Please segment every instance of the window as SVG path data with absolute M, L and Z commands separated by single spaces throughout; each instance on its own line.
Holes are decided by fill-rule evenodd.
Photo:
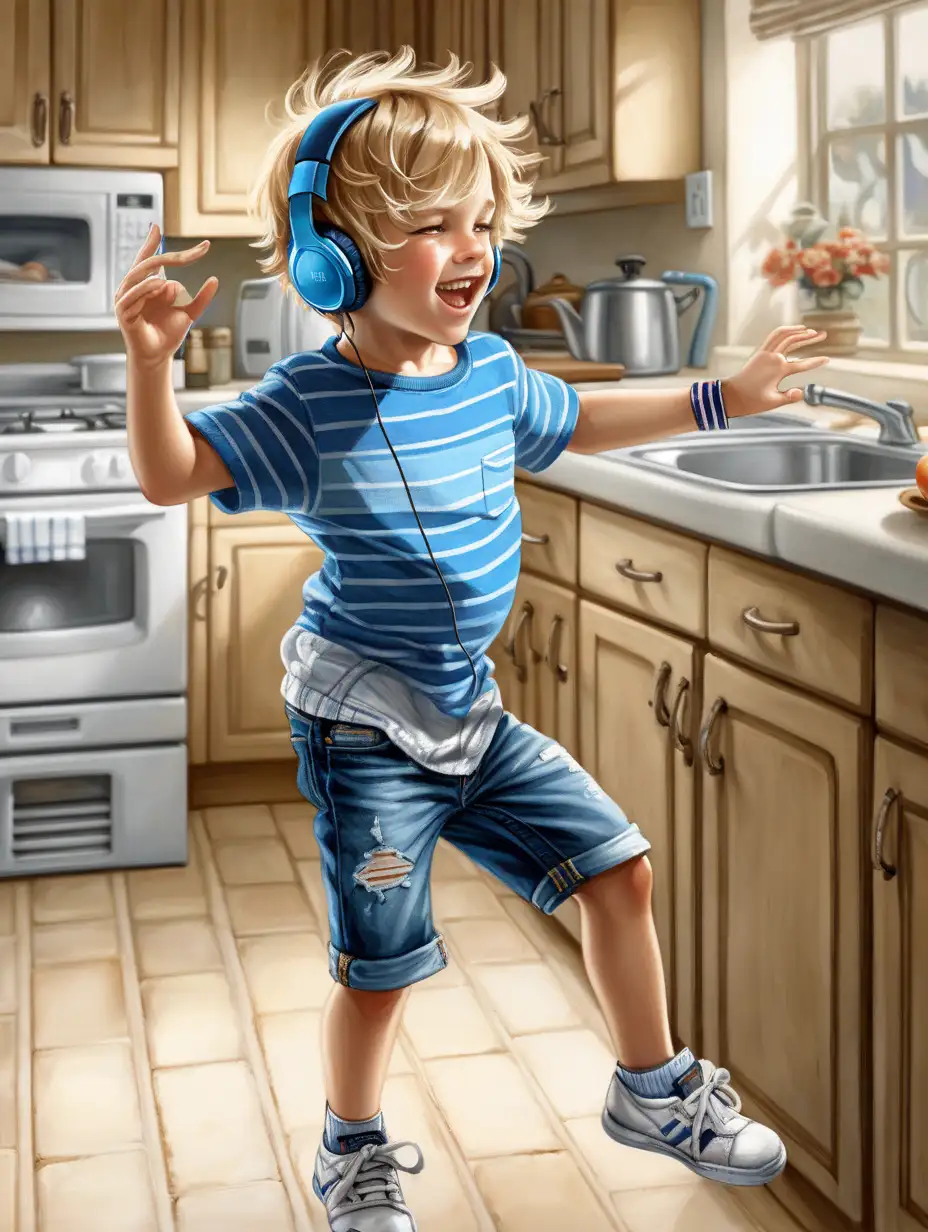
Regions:
M 844 223 L 861 228 L 891 259 L 890 275 L 864 279 L 864 293 L 854 306 L 863 324 L 862 352 L 924 364 L 928 349 L 928 2 L 923 2 L 806 39 L 801 43 L 806 89 L 803 119 L 808 137 L 808 185 L 810 197 L 834 226 Z

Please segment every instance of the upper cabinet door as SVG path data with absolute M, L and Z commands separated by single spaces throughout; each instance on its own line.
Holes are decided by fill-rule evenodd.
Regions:
M 54 0 L 53 64 L 55 93 L 51 103 L 52 154 L 56 163 L 160 169 L 177 165 L 181 0 Z
M 432 57 L 441 67 L 447 64 L 449 53 L 455 53 L 463 63 L 469 61 L 474 64 L 474 79 L 482 81 L 488 77 L 491 65 L 501 66 L 501 0 L 446 0 L 440 4 L 436 4 L 433 12 Z
M 327 9 L 328 42 L 331 49 L 347 49 L 356 56 L 373 51 L 395 52 L 404 44 L 412 46 L 420 60 L 430 60 L 432 10 L 434 6 L 426 0 L 328 0 Z
M 549 183 L 561 168 L 563 158 L 560 131 L 563 84 L 560 47 L 562 14 L 560 0 L 506 0 L 502 13 L 502 60 L 507 79 L 507 87 L 501 111 L 504 118 L 526 115 L 532 120 L 532 128 L 519 144 L 523 153 L 543 153 L 545 161 L 538 165 L 536 191 L 544 194 Z
M 45 163 L 49 162 L 50 26 L 50 0 L 0 0 L 0 29 L 8 32 L 0 42 L 0 163 Z
M 311 62 L 326 50 L 324 3 L 296 0 L 184 0 L 183 67 L 179 172 L 165 178 L 166 228 L 171 234 L 189 236 L 254 236 L 259 227 L 248 215 L 249 195 L 270 143 L 285 121 L 284 100 L 288 88 L 305 72 Z
M 561 173 L 556 187 L 563 189 L 609 182 L 612 176 L 612 121 L 610 105 L 614 90 L 611 78 L 609 0 L 561 0 L 560 43 L 562 62 L 559 76 L 565 87 L 553 111 L 555 132 L 561 141 Z

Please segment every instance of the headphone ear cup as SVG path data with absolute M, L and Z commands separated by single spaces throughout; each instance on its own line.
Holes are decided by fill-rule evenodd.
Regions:
M 484 298 L 490 294 L 496 285 L 500 277 L 502 261 L 501 258 L 501 250 L 499 246 L 494 246 L 493 251 L 493 265 L 490 279 L 485 292 Z
M 316 228 L 319 236 L 339 249 L 347 259 L 351 268 L 354 282 L 354 295 L 350 302 L 341 304 L 340 311 L 354 311 L 362 307 L 371 293 L 372 281 L 358 246 L 350 236 L 330 224 L 318 223 Z

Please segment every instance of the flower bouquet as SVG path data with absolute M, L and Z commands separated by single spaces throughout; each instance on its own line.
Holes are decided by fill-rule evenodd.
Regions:
M 783 246 L 772 249 L 763 263 L 762 274 L 776 288 L 796 281 L 802 290 L 812 297 L 816 310 L 803 313 L 803 323 L 812 328 L 828 331 L 828 343 L 820 349 L 824 354 L 845 355 L 854 353 L 861 333 L 860 319 L 847 306 L 864 294 L 864 277 L 877 277 L 888 272 L 890 261 L 859 229 L 846 225 L 840 225 L 835 242 L 821 240 L 828 223 L 811 206 L 797 206 L 784 229 L 787 238 Z

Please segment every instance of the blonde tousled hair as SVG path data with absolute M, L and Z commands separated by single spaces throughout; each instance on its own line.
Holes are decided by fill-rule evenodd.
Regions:
M 334 156 L 325 206 L 315 216 L 346 231 L 357 245 L 374 279 L 383 279 L 390 268 L 385 255 L 402 244 L 389 244 L 379 223 L 385 217 L 402 227 L 440 201 L 448 207 L 470 198 L 484 172 L 489 171 L 495 204 L 491 241 L 517 240 L 549 211 L 549 200 L 531 201 L 533 177 L 526 175 L 542 161 L 542 155 L 521 153 L 513 144 L 530 130 L 527 116 L 501 121 L 483 112 L 505 92 L 506 78 L 495 65 L 486 83 L 464 85 L 473 68 L 451 53 L 447 67 L 416 68 L 415 51 L 405 45 L 394 55 L 378 51 L 354 58 L 342 49 L 313 64 L 285 95 L 286 124 L 271 143 L 252 193 L 251 207 L 264 231 L 253 245 L 268 252 L 258 263 L 266 275 L 277 275 L 287 287 L 287 253 L 290 234 L 287 192 L 298 146 L 309 123 L 327 105 L 350 98 L 377 97 L 379 105 L 361 117 L 342 138 Z

